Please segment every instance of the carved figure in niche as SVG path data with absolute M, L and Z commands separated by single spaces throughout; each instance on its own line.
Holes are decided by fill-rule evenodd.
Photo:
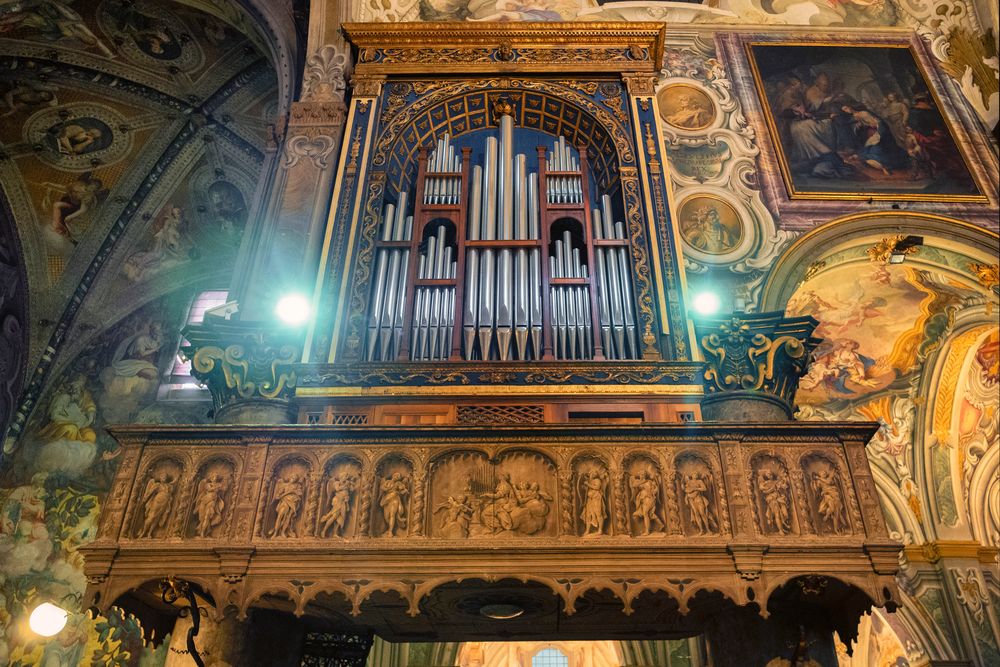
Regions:
M 528 535 L 536 533 L 545 527 L 552 497 L 540 488 L 540 483 L 523 481 L 516 484 L 512 483 L 510 473 L 501 473 L 500 479 L 494 492 L 481 494 L 481 500 L 485 501 L 479 513 L 478 520 L 490 535 L 506 531 Z
M 475 509 L 472 505 L 471 496 L 471 488 L 467 482 L 466 492 L 458 495 L 449 495 L 446 501 L 438 506 L 433 513 L 437 514 L 443 512 L 440 521 L 441 536 L 448 538 L 463 538 L 468 537 L 471 520 Z
M 291 471 L 284 474 L 275 484 L 273 496 L 273 502 L 275 510 L 274 526 L 271 532 L 271 537 L 297 537 L 297 530 L 294 523 L 302 506 L 305 490 L 305 479 L 299 472 Z
M 583 537 L 603 535 L 607 515 L 606 496 L 606 490 L 608 478 L 606 471 L 596 467 L 583 473 L 578 481 L 578 506 L 582 508 L 580 518 L 583 522 L 584 528 Z
M 790 530 L 790 522 L 789 501 L 788 497 L 789 485 L 787 474 L 784 470 L 776 466 L 761 467 L 757 472 L 757 487 L 763 501 L 764 509 L 765 528 L 776 531 L 781 534 L 787 534 Z
M 216 527 L 222 523 L 226 505 L 225 496 L 228 489 L 229 480 L 219 472 L 213 472 L 208 475 L 200 482 L 195 501 L 194 513 L 197 518 L 196 537 L 209 537 Z
M 634 472 L 629 481 L 629 486 L 632 493 L 633 512 L 631 516 L 643 524 L 642 536 L 647 536 L 655 532 L 662 532 L 665 527 L 665 523 L 662 519 L 659 512 L 660 492 L 660 477 L 649 462 L 637 472 Z
M 847 526 L 844 517 L 844 504 L 840 488 L 838 475 L 832 466 L 819 464 L 814 467 L 811 476 L 811 485 L 818 500 L 818 512 L 823 521 L 832 527 L 833 532 L 840 533 Z
M 353 500 L 353 494 L 357 485 L 357 478 L 351 474 L 346 472 L 331 479 L 328 486 L 329 500 L 329 510 L 320 519 L 320 536 L 327 537 L 332 529 L 332 534 L 339 537 L 343 536 L 344 531 Z
M 176 480 L 167 469 L 160 469 L 147 482 L 142 496 L 143 516 L 143 523 L 137 537 L 153 537 L 155 532 L 166 526 Z
M 700 534 L 713 533 L 717 532 L 717 523 L 708 496 L 710 475 L 697 470 L 684 475 L 683 487 L 685 503 L 689 510 L 692 525 Z
M 409 478 L 400 472 L 395 472 L 389 477 L 382 480 L 380 487 L 380 505 L 386 525 L 383 536 L 395 536 L 397 527 L 405 530 L 407 517 L 406 497 L 409 493 Z

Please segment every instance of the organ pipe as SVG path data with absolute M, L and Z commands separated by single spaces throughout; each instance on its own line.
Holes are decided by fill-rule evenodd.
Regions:
M 614 218 L 611 196 L 604 194 L 587 215 L 580 156 L 562 136 L 548 148 L 539 148 L 539 158 L 545 157 L 544 180 L 530 168 L 526 154 L 515 154 L 514 118 L 507 113 L 499 117 L 499 136 L 485 138 L 481 163 L 466 171 L 470 152 L 458 150 L 448 134 L 441 135 L 429 152 L 421 152 L 421 177 L 413 203 L 405 190 L 383 210 L 374 263 L 365 355 L 369 361 L 387 361 L 408 356 L 413 360 L 447 360 L 454 351 L 466 360 L 539 360 L 547 353 L 560 360 L 593 360 L 597 343 L 607 359 L 631 359 L 639 356 L 627 237 L 623 222 Z M 543 332 L 551 338 L 551 347 L 543 348 Z M 543 261 L 548 263 L 548 285 L 543 272 Z

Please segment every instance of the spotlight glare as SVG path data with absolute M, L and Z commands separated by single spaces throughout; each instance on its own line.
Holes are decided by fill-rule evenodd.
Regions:
M 68 612 L 60 607 L 49 602 L 44 602 L 36 607 L 29 616 L 29 627 L 34 633 L 43 637 L 51 637 L 59 633 L 66 625 L 68 616 Z
M 709 292 L 701 292 L 694 296 L 693 305 L 694 309 L 701 315 L 710 315 L 714 314 L 719 310 L 720 304 L 720 299 L 715 293 Z
M 279 300 L 276 306 L 275 311 L 278 317 L 287 324 L 294 325 L 302 324 L 309 318 L 310 312 L 310 303 L 302 294 L 287 294 Z

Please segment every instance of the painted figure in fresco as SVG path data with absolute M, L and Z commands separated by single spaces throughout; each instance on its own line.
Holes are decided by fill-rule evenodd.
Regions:
M 107 10 L 116 20 L 115 28 L 129 36 L 143 53 L 159 60 L 169 61 L 177 59 L 182 53 L 182 45 L 171 29 L 160 19 L 145 13 L 133 2 L 122 1 L 107 4 Z
M 138 251 L 129 256 L 123 267 L 123 272 L 127 279 L 133 282 L 137 282 L 158 271 L 178 265 L 188 259 L 188 250 L 191 244 L 187 236 L 187 225 L 183 208 L 170 204 L 153 226 L 152 242 L 148 250 Z
M 305 492 L 305 481 L 301 474 L 293 472 L 277 480 L 274 490 L 275 521 L 270 537 L 294 537 L 296 532 L 294 521 L 297 516 L 302 505 Z
M 678 98 L 677 107 L 664 118 L 670 124 L 678 127 L 691 129 L 702 128 L 710 122 L 714 115 L 712 108 L 706 106 L 701 100 L 690 94 L 681 93 Z
M 605 520 L 607 516 L 605 497 L 605 490 L 607 483 L 607 477 L 596 471 L 592 471 L 585 474 L 581 481 L 584 491 L 584 499 L 582 511 L 580 516 L 585 526 L 583 536 L 594 536 L 603 534 Z
M 215 223 L 228 240 L 235 241 L 239 232 L 243 227 L 246 220 L 247 213 L 243 195 L 235 185 L 225 181 L 217 181 L 210 186 L 207 193 L 210 207 Z
M 86 388 L 86 379 L 82 374 L 68 381 L 51 401 L 48 413 L 48 423 L 38 431 L 38 436 L 47 441 L 66 440 L 95 443 L 97 435 L 93 427 L 97 413 L 97 407 L 90 393 Z
M 443 512 L 439 524 L 442 537 L 449 538 L 463 538 L 468 537 L 472 516 L 475 510 L 470 503 L 469 495 L 464 493 L 457 496 L 449 495 L 446 501 L 440 504 L 435 510 L 435 514 Z
M 70 8 L 68 3 L 61 0 L 34 0 L 29 2 L 11 3 L 10 10 L 0 15 L 0 34 L 25 29 L 48 41 L 55 42 L 66 40 L 75 40 L 88 47 L 95 48 L 108 58 L 114 58 L 115 54 L 89 29 L 79 13 Z
M 849 381 L 860 387 L 875 387 L 879 381 L 870 377 L 870 372 L 875 365 L 875 360 L 859 353 L 860 342 L 850 339 L 839 339 L 816 355 L 815 360 L 808 372 L 800 381 L 800 387 L 804 389 L 813 389 L 822 385 L 832 391 L 841 394 L 853 394 L 856 392 L 846 386 Z
M 342 537 L 350 510 L 353 493 L 356 487 L 357 480 L 352 475 L 345 473 L 330 480 L 328 491 L 330 502 L 330 510 L 320 518 L 320 536 L 327 537 L 331 531 L 334 536 Z
M 723 253 L 731 250 L 734 244 L 734 239 L 732 233 L 722 222 L 718 209 L 712 205 L 699 207 L 681 222 L 683 236 L 693 247 L 711 253 Z
M 659 517 L 658 510 L 660 486 L 658 477 L 649 470 L 645 469 L 631 478 L 629 485 L 633 493 L 633 501 L 634 509 L 632 517 L 642 522 L 643 526 L 642 536 L 649 536 L 654 528 L 654 524 L 658 524 L 660 528 L 656 528 L 656 532 L 660 532 L 664 526 L 663 522 Z
M 56 94 L 58 90 L 57 86 L 35 81 L 17 81 L 9 91 L 5 92 L 3 98 L 8 110 L 0 116 L 5 117 L 13 115 L 20 111 L 29 111 L 43 106 L 56 107 L 59 103 Z
M 228 488 L 228 480 L 219 473 L 215 471 L 200 482 L 194 505 L 194 513 L 198 520 L 196 530 L 196 537 L 209 537 L 216 527 L 222 523 L 226 503 L 225 494 Z
M 166 526 L 172 497 L 175 480 L 167 470 L 161 470 L 148 480 L 142 496 L 142 505 L 144 509 L 143 523 L 137 537 L 152 537 L 157 530 Z
M 812 472 L 812 486 L 818 497 L 818 511 L 823 520 L 829 523 L 835 533 L 840 533 L 844 526 L 843 511 L 843 502 L 836 473 L 828 467 L 823 467 Z
M 381 494 L 379 503 L 382 510 L 386 528 L 383 532 L 383 536 L 395 536 L 397 528 L 406 529 L 407 511 L 405 499 L 409 492 L 409 480 L 400 472 L 395 472 L 388 478 L 382 480 L 380 487 Z
M 52 233 L 59 237 L 67 240 L 75 246 L 78 242 L 77 238 L 78 233 L 73 229 L 74 223 L 85 216 L 88 212 L 97 207 L 107 196 L 108 192 L 101 179 L 92 177 L 92 172 L 88 171 L 80 175 L 68 186 L 52 183 L 43 183 L 46 193 L 42 200 L 43 209 L 51 207 L 51 219 L 49 227 Z M 52 202 L 53 191 L 64 193 L 57 201 Z
M 96 127 L 86 128 L 77 124 L 66 124 L 60 129 L 57 135 L 57 143 L 60 153 L 67 155 L 81 155 L 97 149 L 96 143 L 103 137 L 102 130 Z
M 789 486 L 785 473 L 768 468 L 758 470 L 758 489 L 764 501 L 765 511 L 765 523 L 767 527 L 774 530 L 783 535 L 790 531 L 788 499 L 787 494 Z
M 707 478 L 699 469 L 685 475 L 683 487 L 685 502 L 689 510 L 693 526 L 698 530 L 699 534 L 713 533 L 717 530 L 715 518 L 707 496 L 708 490 Z

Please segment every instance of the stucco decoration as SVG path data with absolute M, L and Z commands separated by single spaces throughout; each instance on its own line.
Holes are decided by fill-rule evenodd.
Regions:
M 669 36 L 657 91 L 662 121 L 660 129 L 669 160 L 668 165 L 674 189 L 678 229 L 683 240 L 685 266 L 695 282 L 714 268 L 727 271 L 734 279 L 734 306 L 753 310 L 767 268 L 774 259 L 795 237 L 795 233 L 778 229 L 757 188 L 756 134 L 746 118 L 741 101 L 734 93 L 726 65 L 718 56 L 714 44 L 706 39 L 689 36 Z

